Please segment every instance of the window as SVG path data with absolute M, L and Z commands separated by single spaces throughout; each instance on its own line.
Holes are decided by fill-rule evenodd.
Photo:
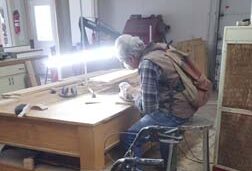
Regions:
M 38 6 L 34 6 L 35 22 L 37 34 L 37 37 L 38 41 L 53 41 L 52 25 L 51 16 L 50 6 L 48 5 L 40 5 Z

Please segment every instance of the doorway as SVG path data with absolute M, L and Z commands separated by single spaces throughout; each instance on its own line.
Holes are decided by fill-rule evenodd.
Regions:
M 31 29 L 32 31 L 31 36 L 33 39 L 33 43 L 35 48 L 39 48 L 43 49 L 43 51 L 44 55 L 48 55 L 52 53 L 57 53 L 58 41 L 57 24 L 56 20 L 55 5 L 55 1 L 53 0 L 30 0 L 29 6 L 30 12 L 30 17 Z

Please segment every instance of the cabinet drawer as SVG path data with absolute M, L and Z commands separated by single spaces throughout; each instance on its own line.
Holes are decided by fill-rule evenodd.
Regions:
M 25 65 L 23 64 L 18 64 L 16 65 L 12 65 L 8 66 L 0 67 L 0 77 L 3 77 L 12 75 L 24 73 L 26 72 Z
M 25 75 L 27 74 L 23 73 L 20 73 L 22 74 L 18 74 L 10 76 L 4 77 L 0 77 L 0 94 L 4 93 L 18 90 L 26 88 L 25 87 Z

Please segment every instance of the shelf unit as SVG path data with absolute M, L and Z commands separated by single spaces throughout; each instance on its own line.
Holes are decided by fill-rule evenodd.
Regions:
M 252 99 L 252 26 L 236 26 L 234 27 L 226 27 L 224 33 L 224 37 L 222 58 L 218 105 L 217 110 L 217 133 L 215 153 L 215 161 L 216 167 L 220 166 L 226 170 L 231 171 L 239 170 L 240 171 L 246 171 L 251 170 L 252 166 Z

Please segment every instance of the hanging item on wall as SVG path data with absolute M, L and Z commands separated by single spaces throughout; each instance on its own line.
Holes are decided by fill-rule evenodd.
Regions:
M 8 43 L 8 36 L 6 24 L 4 13 L 4 10 L 1 6 L 0 8 L 0 15 L 2 34 L 3 37 L 1 41 L 3 41 L 0 43 L 7 45 Z
M 166 35 L 170 29 L 170 26 L 166 24 L 163 20 L 163 19 L 162 15 L 154 15 L 154 14 L 148 17 L 144 17 L 141 15 L 135 14 L 137 15 L 131 15 L 129 19 L 127 21 L 123 31 L 123 34 L 129 34 L 131 35 L 140 37 L 144 42 L 146 44 L 153 41 L 154 42 L 165 42 L 167 43 L 171 40 L 166 40 Z
M 14 29 L 16 34 L 19 34 L 21 30 L 20 23 L 20 15 L 18 11 L 19 10 L 14 10 L 13 13 L 13 17 Z

